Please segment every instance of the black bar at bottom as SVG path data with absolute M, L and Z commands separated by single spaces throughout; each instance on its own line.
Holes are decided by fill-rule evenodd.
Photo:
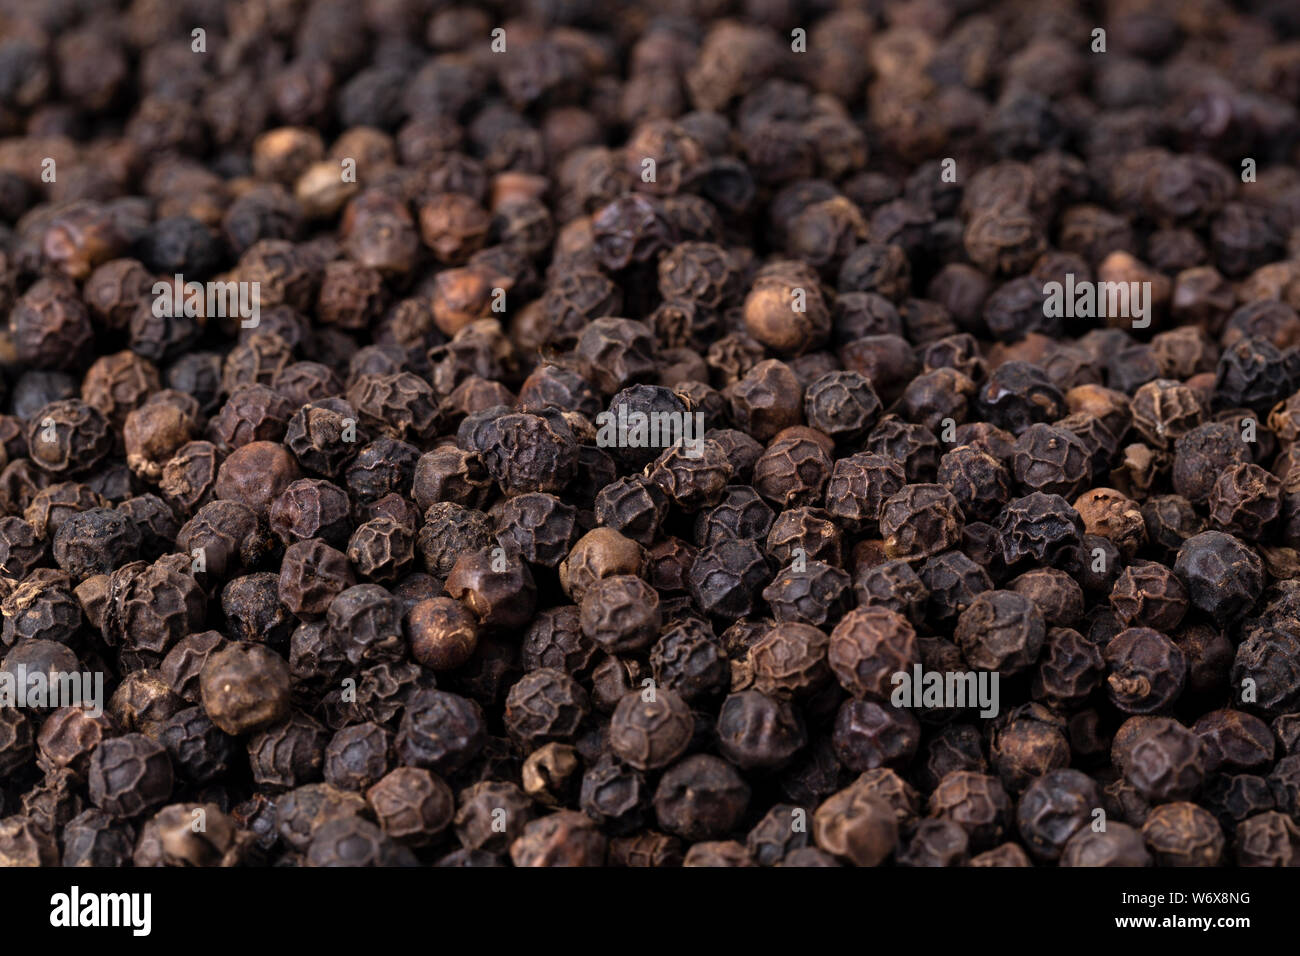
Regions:
M 208 870 L 52 870 L 0 871 L 0 890 L 15 939 L 99 937 L 116 945 L 185 945 L 205 938 L 222 948 L 247 943 L 337 946 L 353 941 L 368 946 L 412 936 L 433 946 L 481 943 L 495 947 L 550 937 L 556 946 L 580 940 L 669 945 L 678 933 L 692 945 L 739 945 L 740 938 L 760 936 L 779 951 L 782 936 L 803 951 L 839 939 L 873 945 L 887 934 L 918 934 L 926 943 L 1003 938 L 1077 940 L 1199 936 L 1228 942 L 1261 930 L 1275 934 L 1294 925 L 1294 884 L 1290 877 L 1261 870 L 903 870 L 654 870 L 529 872 L 516 870 L 393 870 L 371 871 L 256 869 Z M 71 926 L 71 922 L 112 922 L 117 926 Z M 71 919 L 74 885 L 78 915 Z

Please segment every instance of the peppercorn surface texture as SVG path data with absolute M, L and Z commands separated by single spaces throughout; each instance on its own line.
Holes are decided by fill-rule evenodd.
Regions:
M 111 4 L 11 3 L 0 36 L 0 674 L 0 865 L 101 866 L 1300 866 L 1300 18 L 1283 4 L 1084 2 L 540 2 L 117 0 Z

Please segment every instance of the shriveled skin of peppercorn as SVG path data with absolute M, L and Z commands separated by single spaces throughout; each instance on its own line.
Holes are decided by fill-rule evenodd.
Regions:
M 1276 133 L 1296 126 L 1294 30 L 1270 9 L 1199 19 L 1154 7 L 1104 23 L 1119 55 L 1095 56 L 1070 39 L 1088 12 L 1066 3 L 1051 40 L 1008 1 L 920 16 L 840 5 L 684 5 L 669 24 L 640 0 L 612 12 L 507 1 L 490 9 L 309 2 L 205 25 L 220 70 L 150 20 L 149 9 L 12 11 L 0 55 L 0 110 L 0 312 L 10 321 L 0 408 L 0 667 L 104 671 L 110 696 L 99 719 L 75 708 L 0 709 L 0 862 L 43 865 L 843 866 L 1291 865 L 1300 853 L 1300 468 L 1300 286 L 1292 258 L 1294 164 Z M 894 677 L 916 669 L 999 678 L 998 714 L 940 701 L 893 707 Z M 609 444 L 599 424 L 610 412 L 703 423 L 687 443 Z M 255 315 L 228 309 L 218 286 L 257 294 Z M 206 837 L 182 826 L 195 808 L 209 814 Z
M 233 645 L 209 657 L 205 664 L 200 679 L 203 705 L 210 718 L 226 732 L 238 735 L 270 725 L 286 715 L 288 708 L 288 668 L 281 657 L 258 645 Z

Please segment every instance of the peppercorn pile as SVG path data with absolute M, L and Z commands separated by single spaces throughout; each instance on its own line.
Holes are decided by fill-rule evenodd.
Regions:
M 0 354 L 0 680 L 82 674 L 102 679 L 103 710 L 38 695 L 0 705 L 0 863 L 15 865 L 864 866 L 1300 865 L 1300 121 L 1300 13 L 1293 4 L 1210 0 L 812 2 L 507 0 L 461 6 L 430 0 L 44 0 L 0 12 Z M 1050 307 L 1054 283 L 1132 287 L 1131 315 Z M 609 413 L 707 428 L 679 445 L 601 438 Z M 896 696 L 899 675 L 971 676 L 993 699 Z

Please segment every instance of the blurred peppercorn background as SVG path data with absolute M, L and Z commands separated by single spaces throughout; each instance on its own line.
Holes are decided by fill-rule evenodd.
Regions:
M 0 678 L 82 671 L 103 676 L 103 713 L 55 701 L 0 704 L 0 865 L 872 866 L 1300 866 L 1300 11 L 1290 2 L 957 0 L 497 0 L 465 6 L 433 0 L 21 0 L 0 6 Z M 1150 319 L 1072 317 L 1046 306 L 1048 282 L 1145 284 Z M 917 671 L 998 678 L 993 714 L 970 701 L 894 699 L 895 675 Z M 702 423 L 677 447 L 602 438 L 605 415 Z M 257 291 L 255 317 L 211 290 Z

